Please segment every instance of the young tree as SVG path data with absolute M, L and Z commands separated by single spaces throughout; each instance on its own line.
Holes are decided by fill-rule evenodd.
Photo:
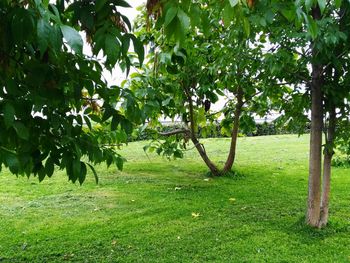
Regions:
M 315 227 L 321 227 L 327 225 L 331 167 L 331 163 L 336 133 L 337 109 L 344 109 L 344 100 L 348 97 L 349 91 L 344 85 L 348 72 L 344 67 L 349 55 L 349 47 L 346 43 L 349 36 L 347 24 L 345 18 L 349 11 L 349 2 L 341 1 L 326 4 L 326 1 L 308 1 L 304 3 L 300 2 L 282 7 L 277 7 L 276 12 L 282 15 L 274 20 L 279 24 L 271 31 L 273 35 L 272 42 L 278 45 L 279 53 L 288 50 L 300 57 L 299 61 L 303 64 L 309 66 L 310 71 L 309 76 L 305 75 L 305 71 L 296 71 L 298 81 L 294 82 L 294 86 L 304 82 L 305 86 L 301 89 L 296 89 L 297 93 L 302 93 L 306 90 L 306 95 L 310 94 L 310 103 L 297 104 L 297 101 L 292 102 L 303 111 L 311 109 L 311 124 L 309 170 L 308 206 L 306 219 L 308 224 Z M 325 145 L 323 153 L 324 160 L 322 170 L 322 142 L 323 130 L 325 134 Z M 281 21 L 281 17 L 285 17 L 286 25 Z M 299 100 L 301 96 L 295 96 L 290 99 L 296 98 Z M 286 113 L 296 114 L 292 110 Z M 283 71 L 288 73 L 288 68 Z M 284 78 L 283 73 L 280 78 Z
M 277 82 L 268 74 L 269 70 L 263 63 L 264 57 L 263 51 L 265 39 L 263 35 L 258 35 L 260 24 L 251 27 L 243 14 L 250 11 L 249 7 L 230 3 L 224 4 L 225 12 L 224 20 L 221 19 L 221 12 L 217 9 L 208 9 L 201 7 L 200 1 L 192 3 L 186 2 L 170 3 L 165 5 L 156 25 L 151 27 L 145 20 L 141 20 L 137 34 L 142 38 L 150 42 L 151 48 L 149 66 L 144 71 L 134 75 L 131 85 L 136 94 L 140 94 L 139 98 L 148 109 L 150 104 L 157 105 L 151 113 L 147 115 L 154 123 L 160 116 L 173 118 L 180 115 L 185 128 L 160 134 L 166 136 L 184 134 L 184 140 L 190 139 L 213 175 L 219 175 L 230 172 L 235 158 L 238 133 L 240 128 L 247 130 L 255 125 L 252 115 L 256 113 L 264 116 L 269 110 L 270 97 L 275 97 L 277 101 L 286 88 L 281 85 L 276 88 Z M 218 167 L 211 161 L 197 135 L 200 128 L 204 134 L 209 128 L 208 124 L 212 125 L 220 116 L 224 116 L 221 126 L 231 138 L 227 159 L 222 169 Z M 210 104 L 215 103 L 219 97 L 229 93 L 230 99 L 220 111 L 214 113 L 210 111 Z M 193 21 L 190 29 L 190 19 L 186 14 L 191 10 L 198 13 L 201 18 L 202 22 L 208 20 L 206 30 L 201 30 L 196 26 L 199 21 Z M 158 152 L 181 154 L 177 150 L 165 150 L 163 144 Z M 180 145 L 167 143 L 164 145 L 177 147 Z M 256 15 L 255 20 L 266 19 Z M 184 26 L 188 26 L 179 32 L 175 31 Z M 165 35 L 159 30 L 164 26 Z M 240 18 L 247 22 L 241 23 Z M 153 98 L 149 93 L 156 94 Z M 231 15 L 236 12 L 236 16 Z

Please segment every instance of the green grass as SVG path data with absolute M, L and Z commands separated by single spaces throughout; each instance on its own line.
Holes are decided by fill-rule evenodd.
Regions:
M 239 138 L 236 165 L 237 177 L 210 178 L 206 177 L 207 170 L 194 150 L 188 151 L 184 159 L 172 161 L 151 154 L 147 158 L 142 149 L 144 142 L 132 143 L 121 152 L 128 159 L 123 172 L 98 166 L 100 185 L 95 185 L 92 174 L 83 186 L 69 184 L 63 172 L 57 171 L 53 178 L 38 183 L 37 179 L 17 178 L 5 171 L 0 174 L 0 262 L 286 262 L 350 262 L 350 220 L 349 169 L 336 168 L 332 179 L 331 212 L 330 225 L 324 230 L 315 230 L 304 226 L 304 214 L 306 206 L 307 180 L 308 137 L 280 136 L 245 138 Z M 226 139 L 204 140 L 208 154 L 222 165 L 230 141 Z

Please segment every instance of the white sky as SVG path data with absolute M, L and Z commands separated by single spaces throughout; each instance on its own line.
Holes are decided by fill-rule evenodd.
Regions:
M 131 0 L 127 1 L 132 7 L 133 8 L 128 8 L 122 9 L 126 11 L 124 13 L 130 20 L 131 21 L 135 18 L 137 14 L 136 7 L 137 7 L 143 4 L 144 2 L 145 4 L 145 0 L 136 0 L 130 1 Z

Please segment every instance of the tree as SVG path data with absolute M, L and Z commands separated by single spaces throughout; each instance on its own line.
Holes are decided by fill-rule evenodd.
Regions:
M 131 88 L 145 106 L 146 115 L 154 124 L 160 116 L 173 118 L 180 117 L 184 124 L 184 128 L 160 134 L 164 136 L 171 136 L 184 134 L 183 141 L 191 140 L 203 160 L 213 175 L 220 175 L 230 172 L 235 158 L 237 140 L 239 129 L 248 130 L 255 127 L 253 112 L 263 116 L 271 109 L 271 97 L 278 101 L 286 88 L 278 84 L 276 80 L 270 77 L 269 70 L 263 62 L 264 58 L 263 52 L 265 36 L 258 36 L 260 24 L 251 27 L 243 12 L 250 12 L 249 6 L 240 5 L 229 3 L 223 5 L 225 12 L 224 20 L 221 19 L 221 11 L 217 9 L 208 9 L 201 7 L 200 2 L 184 2 L 179 3 L 172 2 L 165 5 L 161 16 L 157 18 L 157 24 L 153 26 L 145 20 L 140 20 L 137 34 L 151 44 L 150 61 L 144 71 L 134 74 L 134 78 L 131 82 Z M 224 118 L 221 123 L 222 129 L 231 139 L 228 156 L 222 169 L 213 163 L 207 154 L 197 135 L 199 129 L 204 133 L 210 132 L 210 128 L 222 114 Z M 168 141 L 164 144 L 158 144 L 158 153 L 171 154 L 181 157 L 181 150 L 185 144 Z M 210 104 L 215 103 L 219 97 L 229 93 L 231 98 L 221 110 L 217 112 L 210 111 Z M 208 19 L 206 30 L 201 30 L 197 28 L 198 21 L 192 21 L 192 29 L 190 25 L 190 18 L 186 15 L 192 11 L 198 13 L 202 23 Z M 254 18 L 260 21 L 265 18 L 258 16 Z M 165 35 L 160 31 L 163 26 Z M 242 18 L 245 23 L 238 22 Z M 237 17 L 232 15 L 236 11 Z M 150 149 L 154 149 L 154 144 Z
M 346 67 L 350 47 L 346 43 L 349 36 L 348 28 L 345 19 L 349 11 L 349 4 L 345 1 L 338 1 L 326 4 L 326 1 L 305 1 L 280 7 L 276 6 L 276 13 L 281 15 L 275 20 L 279 24 L 272 30 L 273 34 L 272 42 L 277 44 L 279 50 L 277 54 L 288 50 L 300 57 L 299 62 L 304 65 L 304 69 L 295 71 L 299 79 L 294 85 L 305 84 L 305 88 L 295 89 L 296 94 L 306 92 L 302 95 L 303 99 L 301 104 L 300 96 L 295 96 L 291 98 L 292 103 L 296 104 L 299 110 L 286 112 L 295 117 L 306 110 L 311 109 L 311 123 L 310 146 L 308 206 L 306 218 L 307 224 L 316 227 L 321 227 L 327 225 L 331 169 L 331 163 L 337 130 L 337 110 L 348 113 L 344 100 L 348 98 L 349 91 L 344 84 L 348 79 Z M 322 168 L 322 141 L 323 131 L 325 135 L 325 143 L 323 154 L 324 159 Z M 310 67 L 309 77 L 305 73 L 305 65 Z M 310 97 L 309 103 L 304 103 L 308 96 Z M 283 73 L 280 77 L 281 80 L 285 78 Z M 286 24 L 282 22 L 284 16 Z
M 55 164 L 61 169 L 66 169 L 69 180 L 83 182 L 87 172 L 87 166 L 91 168 L 95 176 L 97 176 L 92 164 L 106 162 L 108 166 L 114 163 L 121 169 L 124 160 L 109 143 L 118 143 L 125 141 L 125 134 L 131 132 L 133 123 L 141 123 L 141 114 L 130 92 L 114 85 L 109 87 L 102 77 L 103 68 L 112 69 L 118 62 L 128 70 L 132 63 L 132 58 L 128 53 L 131 40 L 142 64 L 144 48 L 137 38 L 130 33 L 131 27 L 129 20 L 119 11 L 121 7 L 128 7 L 128 3 L 122 0 L 86 1 L 69 1 L 57 0 L 54 4 L 49 1 L 30 0 L 26 1 L 0 1 L 1 24 L 0 31 L 0 112 L 0 170 L 3 164 L 15 175 L 37 175 L 40 181 L 53 174 Z M 91 57 L 82 52 L 83 46 L 82 33 L 93 51 Z M 120 100 L 128 103 L 127 108 L 117 110 L 116 105 Z M 109 123 L 112 133 L 106 133 L 100 127 Z M 103 59 L 98 58 L 97 54 L 103 54 Z

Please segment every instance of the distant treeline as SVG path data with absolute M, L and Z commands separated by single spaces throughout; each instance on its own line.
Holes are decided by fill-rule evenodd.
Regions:
M 300 130 L 292 130 L 289 128 L 275 124 L 274 122 L 265 122 L 263 123 L 256 123 L 255 128 L 248 132 L 240 131 L 239 135 L 240 137 L 249 136 L 247 137 L 256 136 L 276 135 L 285 134 L 296 134 L 300 133 Z M 207 126 L 205 129 L 199 128 L 198 131 L 198 138 L 225 138 L 231 136 L 226 132 L 224 132 L 220 124 L 218 123 L 208 128 Z M 150 130 L 146 128 L 142 131 L 136 131 L 129 137 L 129 141 L 133 141 L 148 140 L 153 139 L 160 136 L 154 133 L 154 130 Z M 174 124 L 172 125 L 168 125 L 158 128 L 159 133 L 169 132 L 174 130 L 183 128 L 183 125 L 179 124 Z M 310 129 L 310 125 L 306 125 L 303 133 L 309 133 Z

